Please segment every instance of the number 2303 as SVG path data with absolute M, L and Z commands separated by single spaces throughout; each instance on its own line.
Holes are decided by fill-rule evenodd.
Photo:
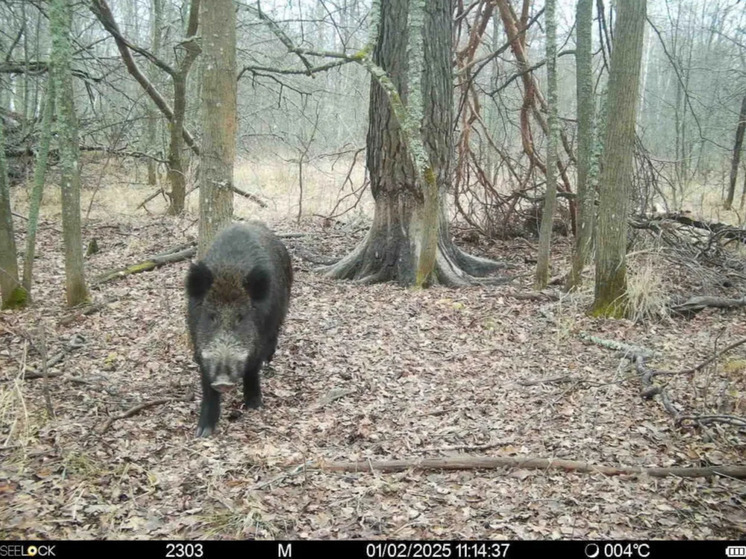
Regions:
M 176 559 L 185 558 L 202 558 L 204 555 L 202 544 L 180 544 L 170 543 L 166 545 L 166 558 L 172 558 Z

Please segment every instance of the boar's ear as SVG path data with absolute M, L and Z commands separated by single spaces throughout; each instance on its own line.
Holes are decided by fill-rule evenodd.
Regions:
M 213 275 L 209 268 L 203 262 L 192 263 L 187 276 L 186 285 L 188 296 L 191 298 L 202 299 L 210 288 L 214 280 Z
M 261 267 L 255 267 L 246 277 L 243 284 L 244 287 L 253 300 L 260 301 L 266 298 L 269 292 L 270 284 L 270 279 L 269 272 L 265 269 Z

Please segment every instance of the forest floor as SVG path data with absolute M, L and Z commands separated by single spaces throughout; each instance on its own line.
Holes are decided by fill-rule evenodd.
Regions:
M 705 310 L 693 316 L 641 321 L 592 319 L 585 315 L 589 291 L 556 301 L 519 299 L 515 294 L 530 292 L 536 244 L 523 239 L 460 246 L 472 252 L 508 262 L 513 282 L 505 286 L 413 291 L 390 284 L 364 286 L 322 278 L 300 254 L 343 255 L 364 235 L 365 226 L 321 228 L 318 222 L 270 221 L 277 232 L 306 234 L 285 240 L 294 257 L 295 278 L 291 306 L 275 359 L 263 378 L 264 408 L 243 411 L 239 392 L 226 396 L 216 436 L 194 439 L 200 396 L 199 376 L 186 337 L 184 287 L 187 260 L 93 287 L 92 300 L 104 306 L 88 315 L 72 316 L 64 304 L 64 266 L 56 223 L 44 221 L 39 233 L 33 308 L 0 314 L 0 539 L 276 538 L 695 539 L 738 538 L 746 534 L 746 481 L 719 476 L 708 478 L 650 477 L 521 468 L 337 472 L 302 466 L 339 461 L 416 460 L 454 456 L 524 456 L 585 461 L 598 466 L 699 466 L 744 464 L 746 441 L 743 427 L 717 423 L 705 426 L 677 425 L 658 399 L 642 399 L 640 377 L 620 354 L 587 340 L 586 335 L 637 345 L 655 352 L 651 368 L 674 371 L 696 365 L 746 334 L 744 311 Z M 195 218 L 113 216 L 90 221 L 83 240 L 97 239 L 100 252 L 86 258 L 87 278 L 196 239 Z M 746 346 L 740 346 L 694 374 L 663 377 L 672 400 L 683 413 L 746 415 Z M 47 372 L 53 418 L 45 401 L 44 380 L 23 377 L 40 368 L 42 331 L 48 357 L 62 356 Z M 560 239 L 554 249 L 555 270 L 567 266 L 570 241 Z M 687 295 L 687 274 L 666 270 L 663 279 Z M 111 418 L 148 401 L 157 402 L 110 424 Z M 25 238 L 24 222 L 16 220 L 20 248 Z

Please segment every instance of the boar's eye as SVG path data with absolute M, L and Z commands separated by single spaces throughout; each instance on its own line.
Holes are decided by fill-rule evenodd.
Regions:
M 208 311 L 206 316 L 209 322 L 214 325 L 217 324 L 219 316 L 217 312 L 213 311 Z

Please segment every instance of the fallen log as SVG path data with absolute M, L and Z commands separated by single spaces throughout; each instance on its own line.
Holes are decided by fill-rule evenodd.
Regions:
M 195 246 L 190 247 L 176 252 L 171 252 L 154 256 L 141 262 L 113 270 L 108 271 L 94 278 L 91 283 L 93 285 L 99 285 L 112 280 L 152 270 L 166 264 L 173 263 L 189 259 L 195 255 L 197 250 Z
M 695 313 L 709 307 L 718 308 L 737 308 L 746 306 L 746 296 L 739 299 L 734 299 L 711 296 L 697 296 L 689 299 L 683 303 L 671 306 L 671 311 L 680 314 L 684 314 Z
M 560 470 L 584 473 L 597 473 L 605 475 L 646 475 L 654 477 L 666 477 L 670 476 L 686 478 L 722 476 L 740 479 L 746 478 L 746 466 L 670 467 L 603 466 L 581 461 L 525 457 L 477 457 L 464 455 L 460 456 L 440 458 L 400 460 L 336 462 L 312 462 L 305 469 L 334 472 L 400 472 L 412 469 L 421 470 L 457 470 L 515 468 L 534 470 Z
M 664 214 L 649 216 L 641 215 L 633 218 L 633 226 L 640 228 L 652 223 L 658 223 L 667 221 L 671 221 L 686 226 L 707 231 L 727 239 L 735 240 L 746 244 L 746 229 L 723 223 L 711 222 L 695 219 L 679 212 L 669 212 Z

